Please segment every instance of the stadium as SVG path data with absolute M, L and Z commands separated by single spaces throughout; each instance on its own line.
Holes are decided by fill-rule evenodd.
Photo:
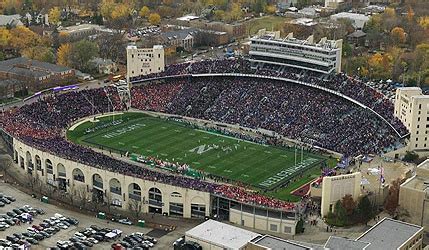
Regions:
M 342 74 L 325 76 L 282 67 L 251 67 L 249 61 L 242 59 L 221 59 L 170 65 L 163 72 L 132 78 L 129 86 L 117 85 L 92 89 L 69 89 L 42 93 L 23 106 L 3 112 L 1 118 L 2 136 L 8 143 L 16 163 L 29 174 L 65 191 L 102 201 L 125 210 L 141 205 L 141 211 L 190 218 L 214 216 L 245 226 L 256 228 L 261 224 L 277 224 L 279 233 L 294 234 L 298 216 L 306 207 L 306 197 L 290 193 L 296 189 L 321 175 L 333 157 L 353 157 L 363 154 L 381 154 L 402 147 L 407 130 L 393 115 L 393 104 L 379 93 L 357 80 Z

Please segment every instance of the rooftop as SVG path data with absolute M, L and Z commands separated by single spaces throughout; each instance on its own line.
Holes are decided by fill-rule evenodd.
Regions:
M 184 235 L 207 242 L 209 242 L 223 248 L 232 248 L 237 249 L 242 247 L 248 243 L 251 240 L 260 235 L 259 234 L 243 229 L 213 220 L 208 220 L 197 226 L 189 230 Z
M 321 39 L 319 42 L 315 43 L 313 40 L 313 36 L 311 36 L 305 40 L 301 40 L 294 37 L 293 38 L 293 33 L 289 33 L 286 37 L 282 38 L 280 36 L 279 32 L 270 32 L 265 30 L 261 30 L 250 40 L 266 40 L 273 41 L 279 43 L 284 43 L 293 44 L 311 47 L 314 48 L 327 49 L 332 50 L 337 49 L 340 45 L 339 41 L 340 42 L 342 40 L 328 40 L 326 37 Z
M 187 15 L 182 17 L 177 18 L 177 20 L 184 21 L 189 21 L 193 20 L 198 19 L 200 18 L 197 16 L 191 15 Z
M 298 250 L 308 250 L 312 249 L 312 248 L 293 242 L 283 239 L 268 235 L 264 235 L 264 236 L 257 237 L 250 241 L 253 243 L 270 249 L 279 249 Z
M 395 220 L 388 218 L 384 218 L 366 232 L 356 239 L 356 240 L 364 242 L 369 242 L 370 244 L 366 249 L 370 250 L 387 249 L 396 249 L 409 240 L 413 236 L 419 232 L 423 230 L 423 227 Z
M 8 26 L 8 25 L 12 27 L 21 26 L 24 24 L 20 21 L 21 16 L 17 14 L 13 15 L 0 15 L 0 26 Z
M 336 14 L 335 14 L 330 17 L 335 18 L 346 18 L 358 20 L 363 20 L 368 21 L 369 19 L 369 17 L 367 15 L 355 13 L 345 12 L 341 12 Z
M 331 250 L 341 250 L 345 249 L 352 250 L 359 250 L 363 249 L 369 245 L 370 245 L 370 243 L 354 240 L 341 237 L 334 236 L 330 236 L 328 240 L 325 244 L 325 248 L 327 248 Z
M 17 74 L 30 76 L 37 77 L 48 75 L 52 73 L 59 73 L 71 70 L 70 68 L 54 64 L 39 61 L 30 59 L 23 57 L 19 57 L 17 58 L 11 59 L 0 62 L 0 71 Z
M 58 31 L 67 32 L 71 32 L 69 33 L 75 32 L 87 30 L 91 30 L 95 29 L 99 30 L 103 29 L 103 27 L 99 25 L 93 24 L 83 23 L 85 24 L 80 24 L 72 26 L 64 27 L 63 27 Z

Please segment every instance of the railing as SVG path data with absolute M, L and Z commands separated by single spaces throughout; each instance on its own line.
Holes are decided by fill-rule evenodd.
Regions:
M 121 189 L 122 188 L 110 187 L 110 192 L 113 193 L 120 195 L 122 194 Z
M 134 193 L 129 193 L 129 198 L 135 200 L 141 201 L 141 195 L 133 194 Z
M 158 207 L 162 207 L 163 204 L 162 201 L 155 200 L 151 199 L 149 199 L 149 205 L 158 206 Z
M 49 174 L 53 174 L 53 169 L 47 169 L 47 173 Z
M 99 181 L 93 180 L 93 186 L 98 188 L 103 189 L 103 183 Z

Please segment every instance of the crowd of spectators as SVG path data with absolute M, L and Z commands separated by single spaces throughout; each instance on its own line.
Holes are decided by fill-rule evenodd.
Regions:
M 292 68 L 269 66 L 271 65 L 264 65 L 256 67 L 252 67 L 249 61 L 240 58 L 240 59 L 205 60 L 196 62 L 189 62 L 181 64 L 169 65 L 164 72 L 132 78 L 131 81 L 137 83 L 143 80 L 158 77 L 184 75 L 211 73 L 235 73 L 252 74 L 266 76 L 278 77 L 296 80 L 324 87 L 336 91 L 349 97 L 371 108 L 389 122 L 401 136 L 405 136 L 408 132 L 404 125 L 393 115 L 394 106 L 392 102 L 381 93 L 363 82 L 359 80 L 349 77 L 344 74 L 339 74 L 326 77 L 326 75 L 319 75 Z
M 216 182 L 211 182 L 196 178 L 192 178 L 168 173 L 134 165 L 95 151 L 90 148 L 75 144 L 67 140 L 63 135 L 63 131 L 75 121 L 88 116 L 112 111 L 112 107 L 121 109 L 125 106 L 120 102 L 120 98 L 114 95 L 114 89 L 90 89 L 92 90 L 71 91 L 66 93 L 43 96 L 37 101 L 20 107 L 2 112 L 0 118 L 0 126 L 8 133 L 24 143 L 40 150 L 46 151 L 57 156 L 94 167 L 143 179 L 206 192 L 221 194 L 226 198 L 235 199 L 251 204 L 288 210 L 294 207 L 289 203 L 280 201 L 247 191 L 241 188 L 240 195 L 237 195 L 236 187 Z M 145 105 L 159 108 L 160 104 L 165 105 L 164 100 L 155 105 L 149 101 Z M 79 181 L 84 181 L 85 177 L 77 173 L 72 179 Z M 157 91 L 147 93 L 157 94 Z M 172 84 L 171 88 L 177 88 Z
M 160 96 L 147 96 L 149 88 L 154 95 L 160 91 L 152 90 L 158 88 L 169 93 L 175 92 L 175 96 L 168 95 L 168 102 L 157 102 L 166 104 L 163 106 L 143 105 L 133 105 L 138 109 L 162 112 L 231 124 L 238 124 L 244 127 L 256 129 L 264 129 L 273 131 L 288 138 L 299 140 L 315 146 L 339 152 L 349 156 L 356 156 L 360 154 L 379 153 L 390 150 L 398 145 L 399 137 L 388 125 L 372 112 L 335 95 L 313 88 L 286 82 L 260 78 L 212 77 L 190 77 L 185 82 L 172 79 L 164 79 L 165 83 L 158 83 L 134 87 L 133 93 L 146 93 L 146 99 L 156 99 Z M 138 99 L 140 95 L 134 95 L 132 99 L 133 104 L 140 103 Z M 180 84 L 180 91 L 172 91 L 177 89 L 173 83 Z

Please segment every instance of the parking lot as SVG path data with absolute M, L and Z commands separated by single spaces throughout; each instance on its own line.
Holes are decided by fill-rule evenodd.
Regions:
M 7 204 L 3 207 L 0 207 L 0 214 L 2 215 L 17 208 L 21 208 L 25 206 L 35 209 L 40 209 L 45 213 L 34 216 L 31 224 L 25 223 L 11 226 L 5 230 L 0 232 L 0 239 L 4 239 L 12 234 L 25 232 L 34 225 L 40 225 L 40 223 L 46 223 L 50 217 L 52 222 L 55 216 L 58 218 L 62 215 L 67 218 L 74 218 L 80 222 L 76 225 L 64 226 L 62 222 L 58 225 L 63 228 L 49 237 L 39 241 L 37 245 L 33 245 L 31 249 L 44 249 L 56 246 L 58 241 L 66 241 L 73 237 L 78 238 L 74 233 L 83 232 L 92 225 L 93 227 L 97 228 L 122 232 L 121 237 L 110 240 L 106 242 L 102 241 L 92 246 L 91 249 L 110 249 L 113 243 L 123 241 L 125 237 L 137 232 L 145 235 L 145 237 L 150 236 L 154 238 L 158 241 L 151 249 L 172 249 L 172 244 L 175 240 L 183 235 L 185 231 L 193 226 L 184 227 L 167 234 L 163 231 L 151 228 L 125 225 L 114 222 L 99 219 L 93 216 L 89 216 L 82 213 L 72 211 L 61 208 L 54 205 L 44 203 L 22 192 L 11 185 L 0 182 L 0 193 L 6 196 L 13 196 L 17 201 Z M 127 240 L 135 240 L 127 238 Z M 62 221 L 66 219 L 64 217 Z

